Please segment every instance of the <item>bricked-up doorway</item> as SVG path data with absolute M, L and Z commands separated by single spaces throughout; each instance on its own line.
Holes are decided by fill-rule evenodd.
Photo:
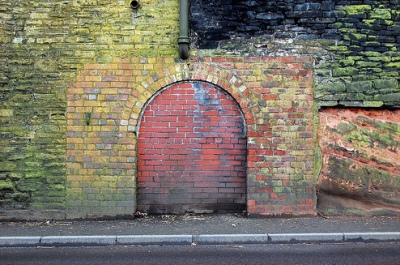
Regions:
M 238 105 L 230 95 L 218 87 L 205 82 L 192 81 L 178 83 L 170 86 L 163 90 L 152 99 L 145 108 L 141 118 L 138 139 L 138 210 L 155 214 L 195 212 L 243 212 L 246 208 L 246 128 L 243 116 Z

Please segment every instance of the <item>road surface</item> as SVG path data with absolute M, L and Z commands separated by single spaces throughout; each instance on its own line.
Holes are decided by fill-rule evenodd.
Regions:
M 400 264 L 400 243 L 345 243 L 343 244 L 309 244 L 287 245 L 243 245 L 221 246 L 127 246 L 77 247 L 0 248 L 0 265 L 7 265 L 27 264 L 32 265 L 61 265 L 82 264 L 86 265 L 95 264 L 114 264 L 118 265 L 151 264 L 175 265 L 186 264 L 204 264 L 208 265 L 215 264 L 221 265 L 226 264 L 232 265 L 245 264 L 304 264 L 308 265 L 319 264 L 378 264 L 383 265 L 388 264 L 393 265 Z

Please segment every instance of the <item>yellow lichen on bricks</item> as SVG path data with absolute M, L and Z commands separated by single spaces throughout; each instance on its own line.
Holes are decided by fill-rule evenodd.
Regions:
M 313 178 L 313 166 L 304 164 L 303 160 L 312 161 L 313 154 L 313 145 L 307 141 L 313 130 L 312 117 L 312 104 L 303 103 L 309 99 L 303 95 L 312 95 L 311 87 L 304 87 L 296 98 L 299 86 L 295 81 L 298 71 L 280 72 L 274 73 L 284 76 L 283 81 L 278 88 L 273 87 L 260 91 L 264 79 L 259 77 L 260 72 L 239 72 L 231 73 L 229 67 L 225 69 L 224 64 L 192 63 L 190 69 L 178 63 L 171 66 L 172 58 L 164 58 L 142 57 L 138 60 L 133 60 L 113 58 L 113 62 L 118 64 L 117 69 L 128 69 L 118 74 L 120 79 L 125 76 L 132 78 L 131 90 L 127 91 L 127 98 L 121 98 L 110 90 L 119 90 L 114 84 L 117 72 L 107 72 L 107 78 L 101 82 L 107 83 L 100 89 L 101 93 L 106 92 L 105 97 L 98 97 L 96 101 L 102 101 L 103 108 L 93 108 L 95 112 L 103 111 L 100 116 L 101 126 L 85 127 L 84 130 L 97 131 L 96 144 L 88 145 L 81 155 L 88 157 L 100 154 L 104 159 L 91 158 L 90 163 L 84 164 L 81 173 L 96 175 L 100 178 L 111 172 L 118 173 L 114 178 L 120 178 L 114 189 L 136 188 L 137 166 L 137 141 L 136 134 L 140 115 L 149 99 L 159 90 L 172 83 L 185 80 L 186 76 L 210 82 L 216 82 L 236 98 L 244 113 L 249 126 L 253 124 L 248 130 L 254 132 L 254 136 L 249 139 L 249 155 L 260 153 L 258 155 L 249 157 L 249 172 L 257 174 L 260 178 L 249 182 L 248 193 L 249 198 L 254 198 L 257 203 L 256 211 L 263 211 L 268 208 L 277 214 L 286 207 L 266 207 L 264 197 L 260 194 L 252 192 L 252 185 L 268 182 L 271 187 L 280 197 L 287 197 L 286 191 L 289 184 L 276 179 L 292 179 L 300 184 L 302 180 L 309 180 Z M 236 65 L 264 69 L 268 67 L 261 59 L 241 64 L 239 58 Z M 306 194 L 306 188 L 298 187 L 290 187 L 309 199 L 314 200 L 313 192 Z M 290 206 L 293 211 L 297 209 L 304 214 L 307 208 L 312 215 L 313 208 L 309 205 Z M 121 106 L 117 117 L 113 117 L 111 109 L 104 105 Z M 92 65 L 90 67 L 94 76 L 103 74 Z M 303 126 L 296 126 L 290 123 L 286 124 L 285 120 L 296 121 Z M 312 76 L 301 79 L 312 83 Z M 131 70 L 139 67 L 143 70 L 135 72 Z M 97 69 L 107 68 L 98 63 Z M 131 196 L 135 197 L 135 190 L 131 190 Z M 126 204 L 122 202 L 127 197 L 121 197 L 121 205 Z M 91 200 L 92 196 L 85 196 L 86 200 Z M 254 121 L 254 117 L 260 117 L 258 122 Z M 253 102 L 260 104 L 265 107 L 256 106 Z M 269 172 L 266 177 L 262 172 Z M 95 208 L 88 208 L 89 213 Z M 269 179 L 275 175 L 275 180 Z M 301 177 L 298 172 L 303 172 Z M 88 73 L 81 71 L 83 75 Z M 295 200 L 299 202 L 306 200 Z

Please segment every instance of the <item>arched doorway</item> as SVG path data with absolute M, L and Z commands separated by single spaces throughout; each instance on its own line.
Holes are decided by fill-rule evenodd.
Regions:
M 191 81 L 178 83 L 167 87 L 158 94 L 147 104 L 141 116 L 138 143 L 138 210 L 157 214 L 194 212 L 241 212 L 246 210 L 246 128 L 243 116 L 238 105 L 230 95 L 218 87 L 206 82 Z

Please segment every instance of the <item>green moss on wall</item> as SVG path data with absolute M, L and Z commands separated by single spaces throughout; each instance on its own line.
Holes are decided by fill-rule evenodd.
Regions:
M 376 168 L 355 163 L 350 160 L 335 157 L 331 157 L 328 162 L 328 167 L 330 172 L 329 176 L 333 181 L 335 187 L 331 187 L 335 192 L 337 194 L 350 194 L 367 197 L 371 190 L 378 191 L 381 189 L 383 191 L 390 192 L 399 187 L 400 183 L 399 179 L 390 175 L 388 172 L 382 171 Z
M 332 69 L 331 79 L 328 75 L 321 81 L 326 88 L 324 97 L 318 97 L 317 100 L 322 105 L 331 106 L 331 99 L 336 99 L 339 106 L 341 98 L 336 94 L 333 89 L 329 89 L 329 84 L 341 83 L 345 83 L 346 90 L 341 92 L 346 92 L 346 102 L 359 106 L 372 107 L 378 106 L 399 107 L 400 103 L 397 93 L 400 89 L 399 84 L 399 79 L 400 65 L 398 64 L 399 48 L 400 39 L 395 36 L 400 32 L 398 28 L 399 18 L 396 10 L 391 9 L 388 5 L 376 3 L 372 5 L 352 5 L 342 6 L 335 12 L 338 18 L 336 23 L 332 24 L 332 28 L 336 28 L 342 33 L 341 40 L 333 45 L 326 42 L 326 50 L 334 52 L 334 61 L 326 61 L 324 66 Z M 349 20 L 353 23 L 344 22 Z M 323 84 L 316 84 L 320 87 Z
M 143 0 L 138 10 L 134 11 L 130 8 L 130 1 L 88 0 L 50 1 L 33 0 L 28 2 L 20 1 L 0 1 L 0 78 L 0 163 L 0 173 L 9 176 L 19 176 L 0 181 L 3 188 L 7 188 L 7 198 L 0 198 L 3 207 L 9 209 L 7 217 L 12 218 L 13 210 L 35 210 L 33 218 L 65 218 L 66 201 L 66 169 L 65 156 L 67 144 L 66 125 L 67 96 L 66 90 L 70 82 L 76 82 L 77 69 L 82 69 L 84 64 L 97 63 L 112 63 L 114 57 L 126 58 L 146 56 L 169 56 L 173 57 L 177 55 L 178 15 L 178 1 L 165 1 Z

